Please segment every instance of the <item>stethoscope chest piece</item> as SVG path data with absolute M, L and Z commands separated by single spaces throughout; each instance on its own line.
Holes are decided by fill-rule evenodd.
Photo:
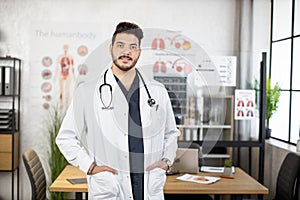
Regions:
M 149 98 L 148 101 L 147 101 L 149 106 L 152 107 L 156 104 L 156 102 L 153 98 Z

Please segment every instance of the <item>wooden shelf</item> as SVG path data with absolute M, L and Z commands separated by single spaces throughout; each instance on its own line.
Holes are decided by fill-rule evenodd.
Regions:
M 0 171 L 5 172 L 11 172 L 11 199 L 13 200 L 15 195 L 15 186 L 17 186 L 17 199 L 19 199 L 19 158 L 20 130 L 20 107 L 21 77 L 21 60 L 17 58 L 9 57 L 0 57 L 0 77 L 1 75 L 0 104 L 1 117 L 0 119 L 1 123 L 0 140 Z M 15 184 L 15 174 L 17 177 L 17 184 Z

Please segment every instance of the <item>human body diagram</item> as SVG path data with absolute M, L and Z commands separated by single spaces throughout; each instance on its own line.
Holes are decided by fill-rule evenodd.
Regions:
M 59 57 L 58 62 L 58 69 L 57 73 L 59 76 L 59 106 L 60 110 L 67 109 L 68 106 L 70 101 L 70 97 L 73 89 L 73 85 L 75 81 L 75 79 L 74 60 L 72 56 L 68 55 L 68 49 L 69 49 L 68 45 L 64 45 L 63 47 L 64 51 L 64 54 Z

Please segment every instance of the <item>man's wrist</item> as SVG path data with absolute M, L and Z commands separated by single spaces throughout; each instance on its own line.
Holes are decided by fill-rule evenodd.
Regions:
M 93 162 L 89 169 L 87 173 L 87 175 L 92 175 L 93 171 L 96 166 L 95 162 L 94 164 Z
M 162 161 L 166 163 L 168 167 L 167 172 L 171 170 L 172 164 L 172 162 L 167 158 L 162 158 L 161 162 Z

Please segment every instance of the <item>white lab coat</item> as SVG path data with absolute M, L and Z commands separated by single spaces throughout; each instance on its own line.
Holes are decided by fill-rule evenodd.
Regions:
M 94 175 L 88 176 L 89 199 L 125 200 L 132 199 L 132 192 L 130 176 L 128 141 L 128 104 L 126 99 L 115 79 L 111 69 L 107 72 L 106 82 L 112 85 L 113 90 L 112 109 L 108 110 L 102 109 L 103 105 L 99 97 L 99 87 L 103 82 L 103 72 L 99 79 L 81 84 L 74 93 L 73 101 L 65 117 L 56 140 L 57 145 L 63 154 L 70 163 L 77 166 L 86 173 L 93 161 L 98 165 L 107 165 L 117 170 L 119 174 L 115 175 L 109 172 L 102 172 Z M 176 156 L 177 144 L 177 138 L 180 134 L 177 128 L 168 94 L 163 85 L 153 80 L 150 80 L 141 72 L 152 98 L 156 101 L 155 107 L 150 107 L 147 102 L 148 96 L 141 80 L 140 81 L 140 107 L 144 146 L 144 164 L 145 168 L 163 158 L 169 158 L 172 162 Z M 149 172 L 145 171 L 144 180 L 144 200 L 160 200 L 164 199 L 163 188 L 166 179 L 165 170 L 157 168 Z M 110 91 L 103 91 L 103 100 L 108 102 L 110 98 Z

